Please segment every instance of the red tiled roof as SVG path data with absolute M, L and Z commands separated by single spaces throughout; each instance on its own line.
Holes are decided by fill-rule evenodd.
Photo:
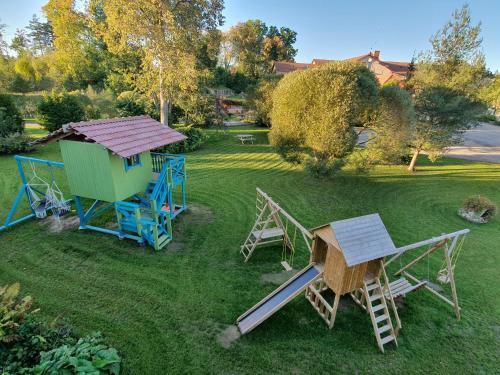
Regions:
M 310 67 L 310 64 L 304 63 L 299 63 L 280 61 L 275 61 L 273 65 L 274 71 L 277 73 L 287 73 L 292 72 L 298 70 L 304 70 Z
M 379 60 L 380 64 L 386 67 L 394 73 L 399 74 L 406 74 L 408 73 L 410 64 L 405 62 L 401 62 L 381 61 Z
M 74 123 L 70 123 L 64 126 L 66 132 L 71 129 L 77 134 L 85 136 L 86 139 L 91 140 L 105 147 L 114 153 L 122 157 L 128 157 L 163 146 L 185 140 L 186 136 L 164 125 L 148 116 L 134 116 L 136 117 L 117 118 Z

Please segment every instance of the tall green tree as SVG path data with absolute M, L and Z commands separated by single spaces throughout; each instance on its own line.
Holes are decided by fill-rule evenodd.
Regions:
M 34 14 L 29 22 L 29 25 L 26 27 L 31 44 L 31 48 L 34 54 L 39 55 L 43 55 L 49 53 L 53 49 L 54 45 L 54 35 L 52 27 L 50 21 L 43 22 Z
M 497 73 L 494 78 L 490 79 L 488 84 L 483 87 L 479 95 L 481 99 L 485 101 L 495 112 L 496 116 L 500 114 L 500 73 Z
M 273 62 L 277 60 L 294 61 L 297 51 L 294 47 L 297 33 L 289 28 L 272 26 L 268 27 L 263 21 L 257 19 L 239 23 L 231 28 L 224 36 L 225 42 L 222 49 L 224 65 L 227 66 L 234 64 L 238 71 L 253 78 L 257 78 L 268 72 Z
M 25 30 L 23 29 L 17 29 L 15 34 L 11 41 L 10 48 L 16 52 L 17 56 L 22 56 L 28 53 L 29 53 L 30 45 L 30 41 L 28 36 Z
M 412 142 L 413 156 L 408 169 L 414 171 L 419 154 L 423 149 L 433 155 L 438 154 L 445 148 L 459 141 L 460 132 L 476 124 L 477 117 L 484 108 L 477 99 L 487 73 L 484 61 L 484 57 L 480 49 L 482 40 L 480 23 L 472 25 L 469 5 L 464 5 L 461 9 L 454 12 L 450 21 L 430 39 L 432 50 L 422 54 L 416 65 L 416 69 L 409 82 L 409 87 L 413 88 L 415 96 L 417 120 L 416 131 Z
M 430 154 L 431 158 L 441 153 L 443 149 L 459 142 L 462 137 L 461 131 L 474 127 L 480 115 L 484 113 L 485 108 L 484 103 L 473 98 L 464 95 L 460 92 L 444 87 L 432 87 L 423 89 L 416 97 L 415 102 L 415 106 L 417 118 L 415 130 L 413 134 L 411 143 L 414 150 L 413 156 L 410 164 L 407 170 L 414 171 L 418 156 L 423 149 Z
M 6 25 L 2 23 L 1 24 L 1 19 L 0 22 L 0 57 L 6 57 L 8 54 L 8 44 L 5 39 L 5 31 Z
M 107 19 L 106 41 L 114 53 L 132 48 L 141 49 L 144 75 L 136 82 L 145 91 L 156 93 L 159 98 L 161 111 L 161 122 L 167 125 L 171 101 L 177 99 L 183 95 L 197 90 L 199 68 L 196 54 L 203 42 L 205 33 L 213 31 L 223 23 L 222 13 L 223 5 L 223 0 L 194 0 L 190 1 L 176 0 L 168 1 L 146 0 L 141 1 L 131 0 L 109 0 L 104 3 L 104 9 Z

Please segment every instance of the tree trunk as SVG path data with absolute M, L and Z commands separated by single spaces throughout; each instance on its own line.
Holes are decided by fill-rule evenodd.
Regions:
M 163 125 L 168 126 L 169 124 L 169 110 L 170 104 L 169 106 L 169 101 L 161 91 L 160 93 L 160 121 Z
M 420 151 L 421 151 L 420 148 L 416 148 L 418 149 L 415 149 L 412 159 L 408 168 L 408 171 L 413 172 L 415 171 L 416 164 Z

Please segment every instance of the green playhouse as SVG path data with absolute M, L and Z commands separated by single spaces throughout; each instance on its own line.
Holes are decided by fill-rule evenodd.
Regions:
M 23 184 L 5 223 L 0 229 L 5 229 L 31 217 L 44 217 L 49 209 L 55 214 L 59 214 L 61 210 L 55 210 L 51 199 L 53 195 L 52 182 L 40 183 L 40 177 L 36 174 L 34 166 L 40 164 L 50 167 L 64 167 L 80 221 L 80 229 L 88 229 L 135 240 L 142 244 L 148 243 L 158 251 L 172 240 L 172 220 L 186 209 L 186 187 L 185 156 L 151 152 L 151 150 L 187 139 L 184 135 L 146 116 L 131 117 L 91 121 L 68 124 L 39 141 L 41 143 L 59 141 L 63 163 L 59 163 L 20 156 L 15 156 Z M 117 230 L 93 225 L 94 219 L 110 209 L 115 210 Z M 31 215 L 11 221 L 24 191 L 32 211 Z M 30 163 L 32 174 L 37 177 L 28 180 L 22 163 Z

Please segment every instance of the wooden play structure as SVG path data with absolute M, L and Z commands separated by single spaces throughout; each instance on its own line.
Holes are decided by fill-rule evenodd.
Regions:
M 149 244 L 157 250 L 161 249 L 171 241 L 173 236 L 172 220 L 186 209 L 185 168 L 185 160 L 183 156 L 150 152 L 151 150 L 186 139 L 184 135 L 146 116 L 131 117 L 91 121 L 68 124 L 39 141 L 39 143 L 59 142 L 63 163 L 48 161 L 41 161 L 50 166 L 64 168 L 80 222 L 80 229 L 87 229 L 135 240 L 141 244 Z M 116 229 L 109 227 L 109 214 L 99 222 L 99 218 L 111 210 L 116 219 Z M 23 186 L 20 191 L 30 192 L 34 183 L 27 184 L 20 169 Z M 37 210 L 32 206 L 33 214 L 38 217 Z
M 333 328 L 341 296 L 348 295 L 369 314 L 378 347 L 383 353 L 385 344 L 392 342 L 397 346 L 397 337 L 402 327 L 395 300 L 421 288 L 425 288 L 459 310 L 454 279 L 453 251 L 469 230 L 464 230 L 399 248 L 396 248 L 378 213 L 364 216 L 333 222 L 311 230 L 313 236 L 312 251 L 309 265 L 237 319 L 237 326 L 242 334 L 248 333 L 293 299 L 304 292 L 306 298 L 330 328 Z M 407 270 L 439 248 L 444 248 L 446 271 L 439 271 L 452 285 L 453 302 L 427 286 L 425 281 L 410 275 Z M 403 253 L 429 245 L 429 249 L 395 273 L 402 278 L 392 282 L 388 279 L 384 259 L 388 256 L 393 256 L 389 262 L 400 257 Z M 327 290 L 334 294 L 333 303 L 327 301 L 328 295 Z M 408 278 L 415 284 L 409 283 Z
M 276 203 L 273 199 L 260 189 L 256 188 L 257 193 L 256 200 L 256 218 L 252 228 L 240 250 L 243 255 L 246 263 L 248 261 L 257 247 L 259 247 L 281 243 L 283 248 L 281 265 L 288 271 L 292 269 L 297 237 L 301 237 L 310 253 L 311 251 L 311 242 L 314 236 L 287 212 Z

